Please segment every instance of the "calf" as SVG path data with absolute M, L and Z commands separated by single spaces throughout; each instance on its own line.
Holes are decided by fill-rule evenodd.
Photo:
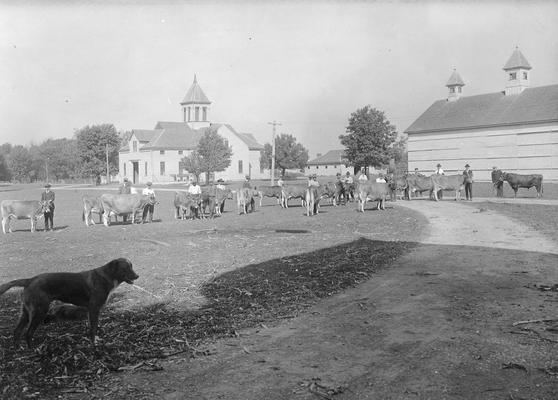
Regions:
M 0 204 L 2 219 L 2 229 L 4 234 L 6 234 L 6 227 L 11 234 L 12 232 L 11 223 L 11 219 L 31 219 L 31 232 L 35 232 L 37 219 L 44 216 L 44 213 L 48 211 L 48 206 L 46 202 L 31 200 L 3 200 Z
M 284 208 L 288 208 L 288 201 L 293 198 L 301 198 L 302 207 L 305 203 L 307 184 L 290 184 L 288 185 L 283 185 L 282 190 L 282 204 Z
M 155 196 L 151 196 L 138 194 L 103 194 L 100 198 L 103 210 L 103 218 L 105 226 L 109 227 L 109 218 L 111 214 L 121 215 L 126 214 L 132 214 L 132 225 L 135 221 L 135 216 L 138 211 L 144 212 L 143 210 L 147 204 L 156 204 Z
M 240 188 L 237 192 L 237 202 L 239 214 L 248 214 L 248 208 L 250 208 L 253 213 L 255 209 L 254 190 L 250 188 Z
M 193 195 L 187 192 L 183 191 L 176 191 L 175 194 L 173 204 L 175 208 L 175 218 L 184 220 L 190 215 L 194 215 L 198 214 L 199 202 L 199 196 Z

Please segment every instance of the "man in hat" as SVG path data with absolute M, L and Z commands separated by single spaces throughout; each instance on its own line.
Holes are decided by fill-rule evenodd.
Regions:
M 473 172 L 470 168 L 470 164 L 466 164 L 463 173 L 465 188 L 466 199 L 470 201 L 472 201 L 473 197 L 472 193 L 473 173 Z
M 44 214 L 45 231 L 53 230 L 53 220 L 55 205 L 54 206 L 55 195 L 53 191 L 51 191 L 51 184 L 47 183 L 44 187 L 44 191 L 41 195 L 41 201 L 47 204 L 47 208 Z
M 251 188 L 250 178 L 251 177 L 247 175 L 246 174 L 245 179 L 242 186 L 244 188 Z
M 152 203 L 148 203 L 144 208 L 142 219 L 142 223 L 146 223 L 146 218 L 148 215 L 148 222 L 153 222 L 154 204 Z M 155 200 L 155 193 L 153 189 L 152 188 L 152 183 L 148 181 L 145 188 L 143 189 L 142 194 L 142 195 L 146 195 L 152 197 L 153 200 Z
M 502 176 L 502 172 L 497 166 L 493 166 L 493 169 L 491 175 L 492 182 L 494 186 L 496 189 L 496 197 L 503 197 L 503 181 L 500 180 L 501 174 Z
M 436 169 L 434 173 L 435 174 L 439 175 L 443 175 L 445 174 L 443 168 L 442 170 L 442 166 L 439 162 L 436 167 Z

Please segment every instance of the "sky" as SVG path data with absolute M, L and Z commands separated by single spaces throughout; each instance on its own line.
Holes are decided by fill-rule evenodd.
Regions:
M 261 144 L 272 142 L 272 121 L 278 121 L 277 132 L 291 134 L 310 151 L 310 157 L 341 147 L 338 135 L 344 134 L 351 113 L 367 105 L 383 111 L 400 134 L 435 101 L 447 97 L 446 83 L 454 68 L 465 81 L 464 96 L 496 92 L 505 89 L 503 66 L 517 45 L 532 66 L 531 86 L 558 84 L 558 1 L 445 2 L 365 1 L 149 1 L 0 1 L 0 116 L 2 123 L 0 142 L 28 145 L 52 138 L 72 137 L 75 130 L 92 124 L 111 123 L 120 131 L 153 128 L 157 121 L 181 121 L 180 103 L 196 75 L 199 84 L 212 103 L 208 118 L 213 122 L 231 124 L 237 131 L 252 133 Z

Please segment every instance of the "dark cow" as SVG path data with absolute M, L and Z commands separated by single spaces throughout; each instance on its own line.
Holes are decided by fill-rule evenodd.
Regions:
M 281 203 L 282 190 L 282 186 L 260 186 L 254 189 L 258 192 L 258 195 L 260 199 L 259 204 L 261 208 L 262 205 L 263 197 L 275 197 L 277 200 L 277 204 Z
M 408 195 L 410 199 L 412 193 L 417 193 L 421 194 L 426 191 L 430 191 L 432 187 L 432 181 L 430 177 L 425 176 L 421 174 L 409 174 L 406 179 L 406 183 Z
M 241 188 L 236 192 L 237 198 L 237 202 L 239 214 L 248 214 L 248 209 L 250 206 L 250 212 L 254 212 L 255 208 L 255 204 L 254 195 L 257 193 L 253 189 L 249 188 Z
M 434 174 L 430 177 L 432 184 L 430 193 L 434 200 L 438 202 L 438 192 L 441 190 L 451 191 L 455 191 L 455 201 L 459 200 L 461 195 L 461 190 L 463 190 L 465 177 L 464 175 L 442 175 Z
M 388 184 L 389 183 L 377 182 L 373 182 L 368 181 L 364 182 L 359 182 L 356 187 L 356 191 L 357 199 L 359 202 L 359 206 L 358 211 L 364 212 L 365 205 L 368 200 L 373 201 L 377 201 L 377 209 L 385 210 L 384 201 L 385 203 L 386 198 L 390 197 L 392 192 Z
M 194 216 L 198 214 L 198 210 L 200 205 L 200 196 L 191 194 L 185 191 L 176 191 L 175 194 L 173 204 L 175 208 L 175 218 L 183 220 L 190 216 L 194 217 Z
M 99 197 L 95 196 L 91 196 L 85 195 L 82 199 L 83 206 L 82 219 L 88 227 L 91 224 L 95 224 L 91 214 L 95 213 L 99 215 L 99 223 L 102 224 L 102 215 L 103 211 L 101 202 Z
M 289 184 L 287 185 L 283 185 L 282 190 L 282 204 L 284 208 L 288 208 L 288 201 L 293 198 L 300 198 L 303 206 L 305 201 L 306 195 L 307 184 Z
M 0 204 L 2 219 L 2 229 L 4 234 L 6 234 L 6 227 L 11 234 L 12 232 L 11 223 L 11 219 L 31 219 L 31 232 L 35 232 L 37 219 L 44 216 L 44 212 L 48 211 L 48 206 L 46 202 L 31 200 L 3 200 Z
M 543 176 L 539 174 L 524 175 L 512 173 L 502 172 L 500 176 L 500 181 L 507 181 L 511 187 L 514 191 L 514 198 L 516 198 L 517 192 L 519 188 L 525 188 L 529 189 L 534 186 L 537 192 L 537 198 L 541 197 L 543 192 Z
M 138 211 L 143 212 L 143 210 L 147 204 L 155 204 L 156 202 L 154 196 L 151 196 L 139 194 L 102 194 L 100 199 L 103 210 L 103 219 L 105 226 L 109 226 L 110 215 L 115 214 L 115 215 L 132 214 L 132 224 L 135 223 L 135 216 Z

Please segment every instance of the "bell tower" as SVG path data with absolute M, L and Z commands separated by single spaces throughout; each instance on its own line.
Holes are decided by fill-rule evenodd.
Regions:
M 506 75 L 506 80 L 505 95 L 511 95 L 520 94 L 522 91 L 530 86 L 529 81 L 531 67 L 529 63 L 521 52 L 517 46 L 516 48 L 503 68 Z
M 210 126 L 209 115 L 209 111 L 211 103 L 198 84 L 196 75 L 194 75 L 194 80 L 181 103 L 183 119 L 192 129 L 198 129 Z
M 448 96 L 448 101 L 454 101 L 458 100 L 461 96 L 462 92 L 462 88 L 465 84 L 460 76 L 455 69 L 454 69 L 452 74 L 449 79 L 446 85 L 449 91 Z

